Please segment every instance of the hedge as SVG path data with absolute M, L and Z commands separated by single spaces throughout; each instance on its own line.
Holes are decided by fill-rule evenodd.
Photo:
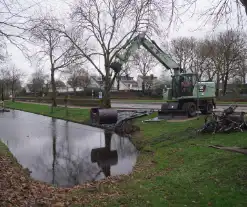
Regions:
M 228 97 L 224 98 L 220 97 L 222 98 L 217 98 L 217 101 L 228 102 L 247 102 L 247 98 L 232 98 Z
M 70 99 L 72 98 L 68 99 L 68 105 L 79 106 L 91 106 L 98 107 L 100 104 L 100 100 L 98 99 Z M 51 97 L 16 97 L 15 100 L 18 101 L 29 102 L 46 103 L 51 103 L 52 101 Z M 58 105 L 64 105 L 65 103 L 65 99 L 63 98 L 57 98 L 56 101 Z

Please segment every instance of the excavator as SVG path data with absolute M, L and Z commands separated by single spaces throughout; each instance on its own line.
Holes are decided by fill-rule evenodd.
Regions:
M 203 114 L 207 114 L 211 113 L 216 106 L 215 101 L 214 103 L 216 86 L 215 82 L 209 81 L 199 81 L 197 73 L 188 73 L 177 64 L 168 53 L 166 53 L 157 45 L 155 41 L 148 38 L 143 32 L 132 39 L 132 40 L 126 43 L 124 48 L 117 54 L 115 59 L 110 66 L 115 72 L 121 70 L 123 65 L 127 62 L 132 55 L 142 46 L 150 53 L 168 70 L 172 71 L 172 77 L 171 88 L 168 88 L 164 94 L 164 99 L 167 101 L 161 105 L 161 108 L 158 112 L 158 117 L 164 119 L 171 119 L 179 117 L 193 117 L 197 116 L 200 112 Z

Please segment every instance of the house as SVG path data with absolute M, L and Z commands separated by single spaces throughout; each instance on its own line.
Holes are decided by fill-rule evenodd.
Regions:
M 139 90 L 137 81 L 135 81 L 133 77 L 127 76 L 121 76 L 117 78 L 116 79 L 114 82 L 112 89 L 114 91 L 118 90 L 121 91 L 138 90 Z
M 90 80 L 91 78 L 90 83 L 88 87 L 89 88 L 101 88 L 99 89 L 103 88 L 103 81 L 101 76 L 97 76 L 93 75 L 95 76 L 90 76 Z
M 145 89 L 153 89 L 156 84 L 158 80 L 158 78 L 153 76 L 153 75 L 148 76 L 144 76 L 138 75 L 137 79 L 138 87 L 138 88 L 142 89 L 142 85 L 144 84 L 145 85 Z

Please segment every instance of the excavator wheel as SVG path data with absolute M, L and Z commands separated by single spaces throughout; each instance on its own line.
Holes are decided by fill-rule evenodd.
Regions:
M 213 104 L 209 102 L 208 102 L 205 107 L 205 109 L 200 112 L 203 114 L 211 114 L 213 111 Z
M 195 103 L 191 102 L 187 102 L 189 103 L 184 103 L 183 108 L 183 110 L 187 111 L 188 117 L 195 117 L 196 115 L 196 107 Z

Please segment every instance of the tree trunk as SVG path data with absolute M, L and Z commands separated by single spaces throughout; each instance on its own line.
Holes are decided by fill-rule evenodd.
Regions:
M 104 93 L 102 101 L 102 107 L 105 108 L 111 108 L 111 104 L 110 93 L 110 88 L 106 85 L 104 88 Z
M 244 84 L 246 84 L 246 77 L 247 73 L 244 73 L 242 77 L 243 83 Z
M 76 87 L 73 88 L 74 92 L 75 97 L 76 95 Z
M 83 88 L 83 95 L 85 98 L 87 94 L 86 93 L 86 89 L 88 88 L 84 87 Z
M 1 95 L 1 100 L 4 101 L 4 88 L 3 83 L 1 87 L 2 97 Z
M 143 79 L 142 86 L 142 91 L 144 95 L 145 92 L 145 83 Z
M 228 81 L 229 71 L 227 71 L 224 78 L 223 87 L 223 94 L 226 95 L 227 85 Z
M 54 70 L 52 67 L 51 72 L 51 78 L 52 92 L 52 107 L 56 107 L 57 106 L 56 99 L 56 87 L 54 75 Z
M 117 89 L 119 92 L 120 88 L 120 78 L 118 78 L 117 81 Z
M 12 102 L 14 102 L 14 86 L 13 84 L 11 89 L 12 97 Z
M 219 97 L 219 93 L 220 83 L 220 75 L 218 71 L 217 76 L 216 80 L 217 78 L 216 82 L 216 97 Z
M 117 78 L 117 91 L 121 90 L 120 89 L 120 75 L 118 73 Z
M 52 144 L 53 154 L 52 169 L 52 183 L 55 184 L 55 167 L 56 167 L 55 165 L 57 156 L 56 147 L 57 142 L 56 144 L 57 137 L 56 132 L 56 121 L 53 117 L 52 119 Z
M 104 78 L 104 92 L 102 100 L 102 104 L 101 104 L 103 108 L 111 108 L 110 92 L 111 88 L 111 78 L 109 72 L 110 72 L 110 68 L 107 67 L 105 68 L 106 74 Z M 110 64 L 105 64 L 108 65 Z

